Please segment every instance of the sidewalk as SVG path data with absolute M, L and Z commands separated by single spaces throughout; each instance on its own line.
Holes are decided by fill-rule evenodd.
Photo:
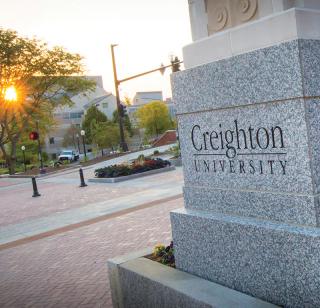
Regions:
M 174 209 L 183 206 L 183 199 L 177 199 L 103 221 L 67 232 L 20 245 L 16 247 L 0 251 L 0 308 L 19 308 L 23 307 L 42 308 L 46 307 L 65 308 L 79 307 L 84 308 L 112 307 L 110 289 L 106 261 L 111 258 L 129 253 L 146 247 L 153 246 L 160 242 L 167 244 L 171 239 L 171 234 L 169 212 Z
M 100 217 L 112 214 L 117 212 L 134 208 L 142 205 L 148 203 L 174 197 L 181 196 L 182 192 L 182 172 L 181 168 L 167 173 L 144 177 L 129 181 L 111 184 L 106 183 L 96 184 L 90 183 L 89 187 L 81 188 L 77 187 L 79 181 L 71 176 L 69 177 L 45 179 L 39 185 L 39 191 L 44 195 L 37 198 L 31 198 L 31 192 L 18 188 L 15 194 L 3 194 L 1 199 L 5 203 L 1 205 L 0 230 L 0 246 L 12 242 L 44 233 L 71 225 L 77 224 Z
M 184 205 L 181 197 L 183 181 L 182 168 L 178 166 L 177 170 L 139 178 L 133 180 L 111 184 L 103 183 L 89 183 L 87 187 L 79 188 L 79 171 L 61 173 L 36 180 L 41 197 L 32 198 L 31 179 L 0 179 L 0 294 L 0 307 L 16 308 L 25 307 L 39 308 L 48 307 L 64 308 L 81 307 L 111 307 L 111 299 L 106 262 L 110 258 L 147 247 L 153 246 L 159 242 L 169 243 L 171 239 L 170 220 L 170 211 Z M 93 170 L 100 166 L 85 167 L 84 173 L 86 179 L 93 176 Z M 135 153 L 109 162 L 110 164 L 137 157 Z

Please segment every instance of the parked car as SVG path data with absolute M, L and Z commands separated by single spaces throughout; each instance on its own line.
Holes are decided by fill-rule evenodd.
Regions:
M 72 150 L 64 150 L 64 152 L 63 150 L 59 156 L 58 155 L 58 160 L 61 161 L 68 160 L 70 162 L 77 161 L 79 158 L 79 153 L 76 152 Z

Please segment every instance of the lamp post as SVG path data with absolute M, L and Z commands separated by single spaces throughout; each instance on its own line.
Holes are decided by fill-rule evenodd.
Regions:
M 24 169 L 25 173 L 26 171 L 26 167 L 25 152 L 25 148 L 26 150 L 25 146 L 21 146 L 21 148 L 23 155 Z
M 125 78 L 121 80 L 118 80 L 117 75 L 116 65 L 114 51 L 114 47 L 119 46 L 116 44 L 112 44 L 111 47 L 112 62 L 113 68 L 114 79 L 116 99 L 118 115 L 119 128 L 120 132 L 120 145 L 122 149 L 124 152 L 128 151 L 128 146 L 126 142 L 125 141 L 123 123 L 123 115 L 121 107 L 119 92 L 119 85 L 124 82 L 130 80 L 158 71 L 160 71 L 162 75 L 163 74 L 166 68 L 171 67 L 173 68 L 173 72 L 175 72 L 179 70 L 179 65 L 184 61 L 181 61 L 176 57 L 172 60 L 170 65 L 164 66 L 163 64 L 158 68 L 138 74 Z
M 79 134 L 76 134 L 77 143 L 79 155 L 81 151 L 80 150 L 80 145 L 79 138 Z
M 82 129 L 80 133 L 82 137 L 83 147 L 83 148 L 85 159 L 86 161 L 87 158 L 86 154 L 85 139 L 85 131 L 83 130 Z

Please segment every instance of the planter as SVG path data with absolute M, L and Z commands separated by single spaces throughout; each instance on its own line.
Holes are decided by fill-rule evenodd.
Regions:
M 152 248 L 109 260 L 108 263 L 109 277 L 114 308 L 151 307 L 184 307 L 189 308 L 218 307 L 229 308 L 233 307 L 254 308 L 271 308 L 276 306 L 245 294 L 225 287 L 190 274 L 161 264 L 157 262 L 144 258 L 143 256 L 152 253 Z
M 142 177 L 150 175 L 152 175 L 164 172 L 175 170 L 175 166 L 167 166 L 167 167 L 156 169 L 140 173 L 130 175 L 126 176 L 122 176 L 113 178 L 93 178 L 88 180 L 89 182 L 102 183 L 113 183 L 125 181 Z

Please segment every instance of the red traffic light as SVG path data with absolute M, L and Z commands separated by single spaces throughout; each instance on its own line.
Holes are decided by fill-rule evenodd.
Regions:
M 34 131 L 29 134 L 29 139 L 32 140 L 38 140 L 39 139 L 39 135 L 38 132 Z

